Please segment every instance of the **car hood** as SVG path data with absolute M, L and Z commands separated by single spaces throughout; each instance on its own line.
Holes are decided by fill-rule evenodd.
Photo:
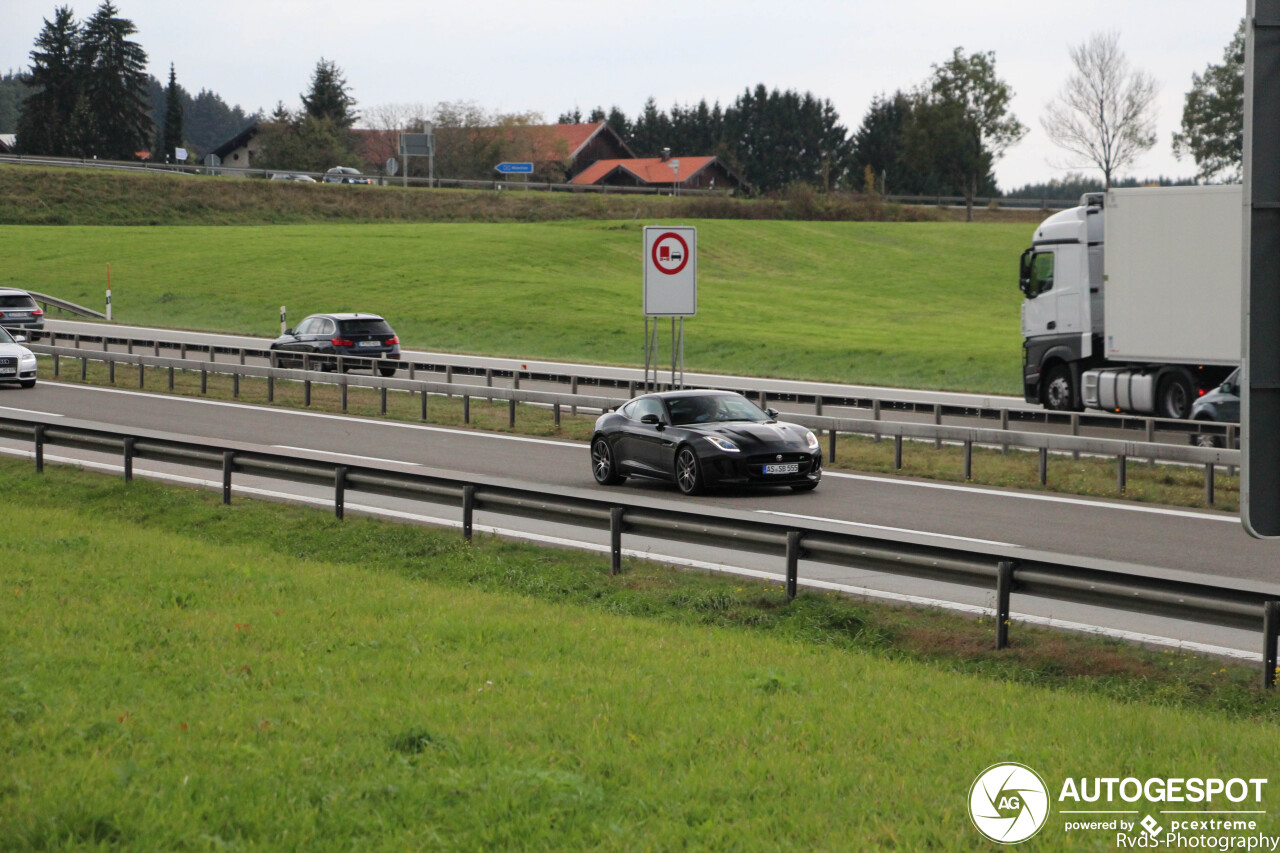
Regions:
M 806 434 L 810 431 L 802 426 L 784 422 L 767 423 L 749 422 L 717 423 L 692 424 L 682 427 L 698 433 L 721 435 L 732 440 L 743 450 L 749 452 L 781 447 L 808 450 Z
M 33 355 L 32 351 L 20 344 L 14 343 L 2 343 L 0 346 L 0 357 L 21 357 Z

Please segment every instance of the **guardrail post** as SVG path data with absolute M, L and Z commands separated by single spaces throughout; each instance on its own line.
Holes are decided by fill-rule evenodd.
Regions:
M 1070 415 L 1071 435 L 1074 436 L 1079 436 L 1080 422 L 1079 413 L 1073 413 Z M 1074 461 L 1078 461 L 1080 458 L 1079 450 L 1075 450 L 1072 455 Z
M 44 437 L 45 425 L 41 424 L 36 424 L 34 428 L 34 449 L 36 473 L 43 473 L 44 465 Z
M 934 423 L 936 426 L 940 426 L 942 422 L 942 409 L 941 404 L 934 404 Z M 935 449 L 941 449 L 942 445 L 942 440 L 940 434 L 935 440 Z
M 114 385 L 115 379 L 115 360 L 109 360 L 108 362 L 109 382 Z
M 486 387 L 492 387 L 493 383 L 493 372 L 491 367 L 487 367 L 485 370 Z
M 828 432 L 828 464 L 834 464 L 836 459 L 836 453 L 837 431 L 834 425 Z
M 815 416 L 822 416 L 823 412 L 823 400 L 821 395 L 815 395 L 814 401 L 815 407 Z
M 53 374 L 56 379 L 60 374 L 60 362 L 58 354 L 55 353 L 52 357 L 53 370 Z
M 345 466 L 338 466 L 335 471 L 335 496 L 334 501 L 335 517 L 341 521 L 344 517 L 346 478 L 348 468 Z
M 268 403 L 274 403 L 274 375 L 268 375 L 267 380 L 267 387 Z
M 180 359 L 186 360 L 187 356 L 187 345 L 184 341 L 179 344 L 179 351 Z
M 168 390 L 173 392 L 175 381 L 175 368 L 171 365 L 168 369 Z
M 445 374 L 446 384 L 453 384 L 453 365 L 446 365 Z M 453 397 L 450 392 L 448 396 Z
M 135 437 L 125 437 L 123 441 L 123 460 L 124 478 L 126 482 L 131 482 L 133 478 L 133 465 L 135 441 Z
M 1008 647 L 1008 636 L 1010 620 L 1010 595 L 1013 587 L 1014 561 L 999 561 L 997 578 L 996 637 L 997 650 L 1002 650 Z
M 126 338 L 126 350 L 127 354 L 133 354 L 133 338 Z M 104 336 L 103 342 L 103 350 L 106 351 L 110 349 Z
M 516 422 L 516 399 L 509 399 L 509 428 L 514 429 Z
M 1125 492 L 1127 484 L 1127 456 L 1121 453 L 1117 458 L 1118 467 L 1117 472 L 1117 479 L 1118 491 L 1121 495 Z
M 561 408 L 559 402 L 555 402 L 553 405 L 553 414 L 554 424 L 558 429 L 561 425 Z
M 408 379 L 412 381 L 416 379 L 416 363 L 411 361 L 408 364 Z
M 86 381 L 87 373 L 87 363 L 88 359 L 87 356 L 81 356 L 81 366 L 80 377 L 81 381 Z
M 238 372 L 232 374 L 233 384 L 233 398 L 238 399 L 240 392 L 240 375 Z
M 571 379 L 571 393 L 576 395 L 578 392 L 578 377 L 574 375 Z M 577 408 L 576 404 L 571 404 L 571 415 L 577 417 Z
M 636 395 L 636 384 L 637 384 L 634 380 L 628 381 L 628 399 L 633 399 Z
M 239 365 L 246 365 L 246 351 L 243 347 L 239 349 Z
M 881 420 L 881 402 L 878 398 L 872 401 L 872 419 L 877 421 Z M 874 437 L 874 441 L 878 443 L 881 439 L 881 435 L 877 432 Z
M 512 385 L 513 389 L 520 389 L 520 372 L 517 368 L 517 370 L 513 370 L 513 381 Z
M 223 467 L 222 471 L 223 479 L 222 488 L 224 505 L 230 505 L 231 501 L 232 481 L 232 472 L 234 461 L 234 451 L 224 451 L 223 456 Z
M 1229 449 L 1238 449 L 1237 434 L 1237 429 L 1236 425 L 1228 425 L 1225 440 L 1225 446 Z M 1232 477 L 1236 476 L 1236 466 L 1228 466 L 1227 476 Z
M 611 571 L 611 575 L 618 575 L 621 570 L 622 548 L 622 536 L 625 508 L 621 507 L 611 507 L 610 512 Z
M 387 413 L 387 388 L 385 384 L 383 384 L 380 389 L 380 414 L 385 416 Z
M 1263 624 L 1263 640 L 1264 638 L 1262 683 L 1264 689 L 1274 689 L 1277 681 L 1277 669 L 1278 665 L 1277 642 L 1280 637 L 1280 602 L 1272 600 L 1264 603 Z
M 337 355 L 337 373 L 341 375 L 345 374 L 346 370 L 344 364 L 345 356 L 341 355 Z
M 798 562 L 801 555 L 801 532 L 792 530 L 787 532 L 786 547 L 786 592 L 788 601 L 793 601 L 797 594 L 798 580 Z
M 1215 499 L 1215 464 L 1211 462 L 1205 464 L 1205 500 L 1208 505 L 1213 506 Z
M 1149 417 L 1145 419 L 1146 439 L 1147 443 L 1153 443 L 1155 431 L 1154 419 Z M 1156 463 L 1155 455 L 1148 458 L 1148 467 L 1154 467 Z
M 74 348 L 79 349 L 80 347 L 80 334 L 76 333 L 73 338 L 74 342 Z
M 153 352 L 154 356 L 159 357 L 160 353 L 160 342 L 161 341 L 157 340 L 153 342 L 154 346 Z
M 767 393 L 763 388 L 759 392 L 759 407 L 763 410 L 767 410 L 768 406 L 768 397 Z
M 311 403 L 311 379 L 304 379 L 304 406 L 310 407 Z
M 899 434 L 894 436 L 894 470 L 902 470 L 903 442 L 903 436 Z
M 464 394 L 462 398 L 463 400 L 463 406 L 464 424 L 470 425 L 470 399 L 469 395 Z
M 342 375 L 339 380 L 341 404 L 341 411 L 345 414 L 348 410 L 348 383 L 345 375 Z
M 1000 409 L 1000 429 L 1003 431 L 1007 431 L 1009 426 L 1008 413 L 1008 409 Z M 1007 455 L 1009 451 L 1009 444 L 1001 444 L 1001 451 L 1003 455 Z
M 139 363 L 138 368 L 138 372 L 139 390 L 143 389 L 145 384 L 145 366 L 141 363 Z
M 200 393 L 203 395 L 207 393 L 207 385 L 208 373 L 205 367 L 202 365 L 200 369 L 201 378 Z
M 973 442 L 967 439 L 964 443 L 964 458 L 963 467 L 964 479 L 967 481 L 972 479 L 972 458 Z
M 423 422 L 427 421 L 428 415 L 428 393 L 425 388 L 421 391 L 420 412 L 420 417 Z
M 216 346 L 211 344 L 208 348 L 209 355 L 209 359 L 210 363 L 216 363 Z
M 468 542 L 472 540 L 473 531 L 474 499 L 476 488 L 473 484 L 468 484 L 463 486 L 463 532 L 464 540 Z
M 1040 448 L 1038 455 L 1038 474 L 1039 482 L 1042 486 L 1047 484 L 1048 451 L 1047 448 Z

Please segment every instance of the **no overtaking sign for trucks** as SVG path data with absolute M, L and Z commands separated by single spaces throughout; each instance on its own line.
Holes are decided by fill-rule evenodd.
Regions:
M 649 316 L 696 316 L 696 228 L 685 226 L 645 226 L 644 231 L 644 315 Z

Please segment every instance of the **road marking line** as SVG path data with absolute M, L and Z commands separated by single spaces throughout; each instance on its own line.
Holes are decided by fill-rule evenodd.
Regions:
M 1260 663 L 1262 655 L 1247 650 L 1093 625 L 1048 617 L 1012 612 L 1010 618 L 1020 623 L 1095 635 Z M 909 605 L 938 608 L 980 616 L 994 616 L 993 608 L 814 579 L 799 579 L 801 586 Z M 784 582 L 784 574 L 656 553 L 647 550 L 623 548 L 624 556 L 688 568 L 725 573 L 772 582 Z M 486 525 L 476 524 L 474 530 L 505 537 L 602 553 L 610 553 L 609 545 Z M 344 507 L 353 512 L 437 525 L 457 529 L 463 525 L 460 520 L 441 518 L 368 505 L 346 502 Z M 299 495 L 233 484 L 233 492 L 328 508 L 332 508 L 332 499 Z M 221 491 L 222 482 L 149 470 L 135 464 L 135 476 Z M 121 465 L 66 457 L 46 455 L 46 461 L 114 473 L 121 471 Z M 35 456 L 31 451 L 0 447 L 0 453 L 28 458 Z
M 320 450 L 309 448 L 285 445 L 273 445 L 275 448 L 334 456 L 346 459 L 356 459 L 377 462 L 383 462 L 416 467 L 422 467 L 420 463 L 379 457 L 365 456 L 340 452 Z
M 918 530 L 849 521 L 832 518 L 769 510 L 756 510 L 756 512 L 763 514 L 830 523 L 890 532 L 917 534 L 938 538 L 962 541 L 972 543 L 1013 548 L 1019 548 L 1023 546 L 1005 542 Z
M 0 409 L 27 414 L 38 415 L 49 417 L 55 417 L 60 418 L 66 416 L 62 414 L 5 406 L 0 406 Z
M 357 417 L 332 413 L 303 411 L 265 406 L 134 391 L 130 390 L 68 384 L 60 387 L 75 389 L 146 397 L 157 400 L 182 402 L 299 416 L 354 422 L 365 424 L 481 438 L 491 438 L 510 441 L 558 446 L 586 450 L 586 443 L 557 441 L 539 438 L 473 430 L 456 429 L 429 425 Z
M 986 489 L 952 484 L 925 482 L 836 472 L 825 470 L 823 476 L 903 486 L 972 493 L 990 496 L 1076 505 L 1096 509 L 1112 509 L 1239 524 L 1239 518 L 1228 515 L 1211 514 L 1193 511 L 1088 500 L 1057 495 L 1034 494 Z

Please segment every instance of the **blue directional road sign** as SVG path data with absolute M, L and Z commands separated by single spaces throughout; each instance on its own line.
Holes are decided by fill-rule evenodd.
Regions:
M 505 174 L 531 174 L 533 171 L 533 163 L 529 162 L 504 162 L 497 165 L 495 168 L 497 172 Z

